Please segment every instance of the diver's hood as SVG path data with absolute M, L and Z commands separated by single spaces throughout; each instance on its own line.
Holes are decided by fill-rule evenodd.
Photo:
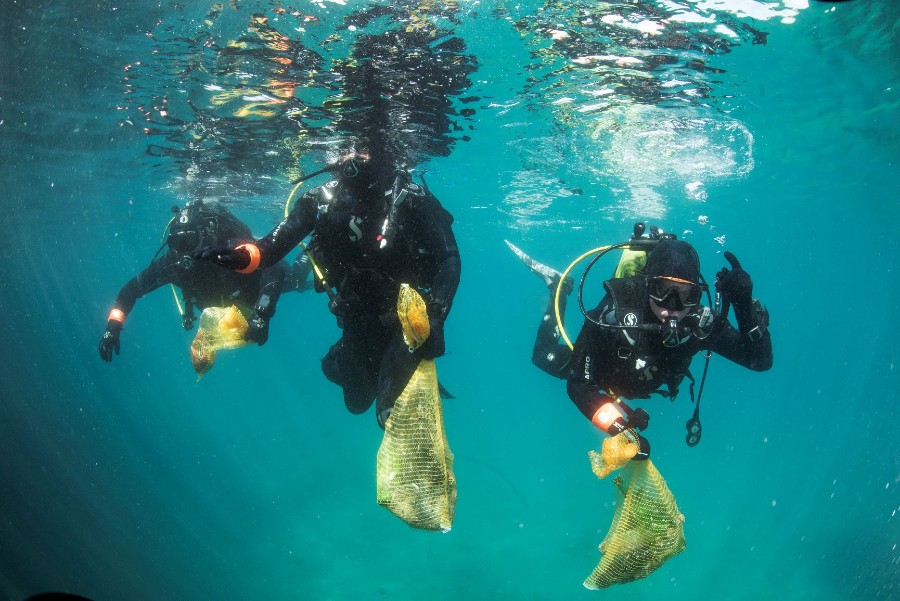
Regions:
M 348 188 L 358 191 L 366 190 L 377 184 L 390 186 L 396 171 L 396 165 L 386 157 L 381 155 L 373 154 L 368 160 L 362 161 L 355 158 L 350 158 L 341 162 L 338 169 L 341 179 Z
M 648 256 L 645 269 L 648 276 L 653 277 L 663 276 L 683 279 L 699 285 L 701 276 L 699 258 L 694 248 L 686 242 L 679 240 L 665 239 L 659 241 Z
M 169 229 L 167 244 L 174 251 L 185 254 L 193 252 L 206 245 L 226 244 L 236 240 L 252 240 L 253 237 L 248 227 L 244 224 L 225 207 L 216 201 L 191 201 L 176 214 Z

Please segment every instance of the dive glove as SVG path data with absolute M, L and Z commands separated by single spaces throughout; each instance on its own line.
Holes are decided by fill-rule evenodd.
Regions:
M 632 436 L 639 448 L 632 460 L 645 460 L 649 458 L 650 452 L 650 445 L 648 440 L 640 434 L 637 430 L 645 430 L 649 423 L 649 415 L 642 407 L 632 411 L 623 401 L 616 402 L 608 395 L 602 395 L 607 401 L 600 406 L 594 415 L 592 423 L 597 427 L 611 436 L 615 436 L 624 432 L 629 432 L 628 436 Z
M 628 425 L 643 431 L 649 426 L 649 414 L 642 408 L 638 408 L 628 415 Z
M 717 274 L 715 285 L 718 292 L 735 307 L 742 305 L 750 306 L 752 303 L 752 290 L 753 286 L 752 281 L 749 275 L 741 266 L 735 255 L 728 251 L 724 251 L 724 255 L 731 266 L 731 270 L 724 268 Z
M 649 459 L 650 453 L 650 446 L 649 442 L 646 438 L 641 435 L 637 435 L 639 448 L 637 454 L 631 459 L 640 461 Z
M 239 270 L 247 268 L 250 264 L 251 260 L 250 252 L 245 248 L 209 247 L 205 247 L 193 253 L 192 258 L 196 260 L 200 260 L 214 263 L 220 266 L 234 270 Z
M 112 362 L 113 349 L 116 355 L 120 354 L 120 333 L 123 327 L 122 323 L 116 320 L 108 320 L 107 328 L 101 339 L 99 346 L 99 352 L 100 356 L 105 362 Z
M 731 252 L 725 251 L 724 256 L 731 265 L 732 269 L 723 268 L 717 275 L 715 285 L 718 292 L 722 294 L 723 298 L 733 306 L 740 330 L 745 333 L 755 328 L 758 324 L 758 319 L 752 296 L 753 284 L 749 275 L 741 266 L 738 260 Z
M 262 293 L 259 298 L 255 307 L 248 321 L 248 330 L 244 336 L 245 340 L 255 342 L 260 346 L 266 343 L 268 337 L 269 321 L 275 312 L 275 303 L 269 294 Z
M 245 340 L 252 342 L 256 342 L 260 346 L 266 343 L 268 338 L 269 322 L 268 318 L 261 316 L 254 311 L 248 322 L 248 329 L 244 336 Z

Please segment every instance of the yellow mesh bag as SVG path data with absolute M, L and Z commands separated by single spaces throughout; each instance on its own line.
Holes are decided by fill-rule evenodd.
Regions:
M 456 481 L 452 469 L 453 455 L 449 447 L 443 425 L 442 410 L 434 360 L 423 360 L 396 402 L 385 425 L 385 433 L 377 455 L 377 501 L 412 527 L 428 530 L 450 531 L 455 513 Z
M 639 446 L 636 440 L 626 431 L 612 437 L 604 439 L 600 453 L 590 450 L 589 455 L 594 473 L 601 479 L 605 477 L 610 473 L 624 467 L 638 452 Z
M 423 344 L 430 334 L 430 326 L 425 303 L 419 293 L 407 284 L 402 284 L 398 296 L 397 311 L 403 333 L 405 343 L 412 349 L 416 349 Z
M 237 348 L 250 343 L 243 338 L 249 327 L 247 320 L 238 308 L 233 305 L 229 307 L 208 307 L 202 312 L 197 333 L 190 347 L 191 360 L 196 372 L 201 376 L 210 370 L 214 363 L 217 351 L 224 349 Z
M 377 455 L 377 501 L 411 526 L 419 529 L 449 531 L 455 514 L 456 482 L 452 469 L 453 455 L 448 445 L 443 424 L 442 409 L 434 360 L 422 360 L 396 402 L 385 424 L 385 434 Z M 429 326 L 425 304 L 418 292 L 404 284 L 399 292 L 397 309 L 405 341 L 411 348 L 418 348 L 429 336 Z
M 686 548 L 683 526 L 684 518 L 663 478 L 650 460 L 640 461 L 627 461 L 621 473 L 613 478 L 616 491 L 616 506 L 610 529 L 600 545 L 601 560 L 583 584 L 587 589 L 598 589 L 647 577 L 668 559 Z M 604 452 L 609 442 L 611 449 L 608 453 L 591 453 L 591 460 L 596 474 L 609 474 L 612 469 L 599 469 L 608 467 L 622 458 L 621 449 L 630 449 L 630 444 L 636 444 L 628 431 L 604 441 Z M 627 438 L 628 442 L 611 442 L 620 437 Z M 604 459 L 608 454 L 610 463 Z

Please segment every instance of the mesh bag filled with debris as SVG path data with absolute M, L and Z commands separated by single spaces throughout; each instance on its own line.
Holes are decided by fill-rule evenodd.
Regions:
M 449 531 L 454 517 L 456 497 L 456 483 L 452 468 L 453 456 L 446 438 L 437 376 L 434 360 L 422 360 L 405 388 L 396 401 L 386 422 L 383 440 L 377 455 L 377 501 L 413 527 L 428 530 Z M 416 349 L 428 337 L 428 321 L 424 303 L 416 290 L 404 285 L 401 289 L 398 301 L 398 315 L 403 328 L 405 342 Z
M 611 527 L 599 547 L 602 556 L 599 563 L 583 584 L 590 589 L 604 588 L 614 584 L 626 583 L 648 576 L 670 558 L 684 550 L 686 546 L 683 527 L 684 517 L 679 511 L 676 501 L 659 472 L 650 460 L 636 461 L 631 459 L 638 450 L 633 432 L 627 431 L 604 441 L 602 453 L 590 452 L 594 473 L 601 479 L 619 467 L 623 470 L 613 478 L 616 497 L 616 505 Z
M 244 338 L 249 326 L 247 319 L 237 307 L 233 305 L 229 307 L 208 307 L 202 312 L 197 333 L 190 347 L 191 360 L 197 374 L 201 376 L 210 370 L 214 363 L 217 351 L 225 349 L 237 348 L 249 344 Z

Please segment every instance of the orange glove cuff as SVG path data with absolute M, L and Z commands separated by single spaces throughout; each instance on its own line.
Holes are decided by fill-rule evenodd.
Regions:
M 622 419 L 624 422 L 624 416 L 620 409 L 616 406 L 614 402 L 607 402 L 602 405 L 595 413 L 591 420 L 594 425 L 601 430 L 608 433 L 610 427 L 616 419 Z
M 237 247 L 239 249 L 246 249 L 250 256 L 250 262 L 245 268 L 236 270 L 238 273 L 247 274 L 252 273 L 259 267 L 261 259 L 261 254 L 257 246 L 247 243 L 249 244 L 244 244 Z
M 124 312 L 117 308 L 111 310 L 109 315 L 108 320 L 116 321 L 122 324 L 124 323 L 125 317 Z

